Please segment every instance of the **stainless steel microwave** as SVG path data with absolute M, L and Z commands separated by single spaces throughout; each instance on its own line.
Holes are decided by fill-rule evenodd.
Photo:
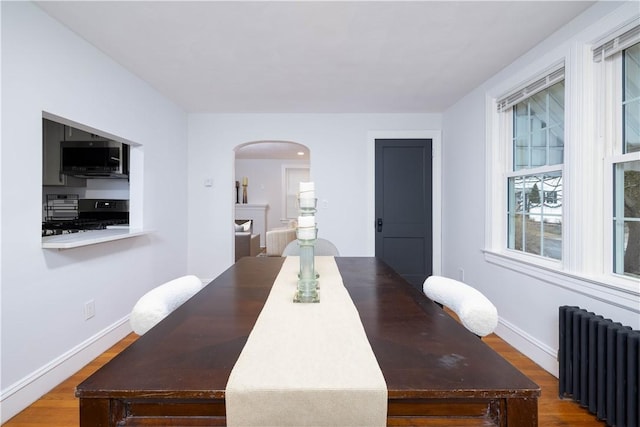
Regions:
M 129 171 L 129 145 L 114 141 L 63 141 L 61 144 L 61 169 L 63 174 L 70 175 L 82 178 L 127 178 Z

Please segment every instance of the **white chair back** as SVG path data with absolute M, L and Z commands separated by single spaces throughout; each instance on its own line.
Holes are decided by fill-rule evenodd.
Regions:
M 325 239 L 319 238 L 316 239 L 315 248 L 314 254 L 318 256 L 339 256 L 339 252 L 337 248 L 333 243 Z M 289 256 L 300 256 L 300 248 L 297 240 L 293 240 L 287 245 L 282 253 L 282 257 Z

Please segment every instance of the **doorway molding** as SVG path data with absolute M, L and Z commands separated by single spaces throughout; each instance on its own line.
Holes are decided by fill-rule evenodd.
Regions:
M 366 234 L 367 253 L 375 254 L 375 143 L 376 139 L 432 139 L 432 215 L 433 245 L 432 249 L 433 259 L 433 275 L 440 275 L 442 270 L 442 228 L 441 224 L 442 184 L 441 130 L 424 130 L 396 131 L 391 130 L 387 131 L 367 131 L 367 187 L 367 195 L 366 220 L 370 227 L 371 232 Z

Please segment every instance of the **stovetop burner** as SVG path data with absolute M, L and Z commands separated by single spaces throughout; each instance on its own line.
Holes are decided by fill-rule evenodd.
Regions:
M 82 230 L 66 229 L 47 229 L 43 227 L 42 232 L 42 237 L 50 236 L 54 236 L 58 235 L 67 234 L 77 233 L 81 231 Z
M 42 237 L 47 236 L 76 233 L 93 230 L 102 230 L 112 225 L 123 225 L 128 224 L 128 219 L 124 218 L 119 219 L 103 219 L 95 220 L 81 219 L 58 221 L 47 221 L 42 223 Z
M 74 202 L 78 213 L 74 218 L 65 219 L 57 218 L 49 218 L 42 223 L 42 236 L 48 236 L 75 233 L 92 230 L 102 230 L 113 225 L 125 225 L 129 223 L 128 200 L 92 199 L 81 199 Z M 68 197 L 57 196 L 56 200 L 60 199 L 66 201 Z

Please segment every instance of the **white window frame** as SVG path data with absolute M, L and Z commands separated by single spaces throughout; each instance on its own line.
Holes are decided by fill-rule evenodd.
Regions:
M 614 201 L 620 197 L 620 194 L 616 194 L 614 178 L 616 166 L 623 163 L 636 161 L 640 161 L 640 152 L 635 152 L 622 155 L 615 155 L 605 159 L 607 173 L 605 182 L 606 194 L 608 201 L 606 205 L 606 211 L 605 216 L 608 222 L 607 223 L 605 238 L 606 245 L 605 250 L 606 257 L 605 261 L 606 271 L 618 282 L 624 287 L 625 281 L 634 281 L 638 282 L 637 278 L 615 272 L 615 264 L 614 262 L 616 249 L 614 244 L 615 238 L 615 234 L 613 224 L 615 214 L 614 209 Z M 634 287 L 638 288 L 637 283 Z
M 617 164 L 640 160 L 640 152 L 623 153 L 623 139 L 622 82 L 623 75 L 622 52 L 624 48 L 620 48 L 617 52 L 599 60 L 594 56 L 598 70 L 596 81 L 596 85 L 599 89 L 598 109 L 597 114 L 601 137 L 600 142 L 605 147 L 604 166 L 605 173 L 604 178 L 605 221 L 604 232 L 604 266 L 605 274 L 610 277 L 613 284 L 624 289 L 637 292 L 639 287 L 637 278 L 615 272 L 614 254 L 616 250 L 614 243 L 614 230 L 613 226 L 615 189 L 614 184 L 614 172 Z M 622 33 L 629 28 L 625 26 L 607 38 L 613 39 L 617 33 Z M 635 44 L 631 43 L 625 48 Z
M 282 192 L 281 209 L 282 215 L 281 222 L 284 224 L 293 219 L 297 219 L 298 215 L 297 198 L 297 193 L 289 193 L 289 189 L 294 183 L 293 188 L 298 189 L 300 180 L 309 181 L 310 179 L 310 167 L 302 164 L 283 164 L 281 168 L 282 172 Z M 307 178 L 293 177 L 293 182 L 291 182 L 292 176 L 290 172 L 297 171 L 304 175 L 306 173 Z
M 511 89 L 503 92 L 505 94 L 516 94 L 511 98 L 515 101 L 508 104 L 498 101 L 506 98 L 502 93 L 500 97 L 487 97 L 487 150 L 488 168 L 486 216 L 485 233 L 486 238 L 485 253 L 488 260 L 500 264 L 504 258 L 552 270 L 562 270 L 566 252 L 565 238 L 566 234 L 565 207 L 567 191 L 564 167 L 564 162 L 560 165 L 550 165 L 513 171 L 513 145 L 512 141 L 513 127 L 513 104 L 530 97 L 526 94 L 526 87 L 546 76 L 552 75 L 566 67 L 565 59 L 561 58 L 553 62 L 548 66 Z M 563 177 L 563 210 L 562 255 L 560 260 L 508 248 L 508 178 L 512 177 L 538 174 L 552 171 L 561 173 Z M 564 145 L 566 162 L 567 144 L 567 112 L 568 88 L 565 70 L 563 79 L 565 83 L 565 141 Z M 548 87 L 560 80 L 548 82 Z M 501 112 L 497 111 L 500 104 Z
M 563 287 L 608 303 L 636 310 L 640 289 L 640 284 L 636 278 L 613 274 L 612 229 L 613 211 L 612 200 L 614 163 L 619 161 L 610 143 L 612 139 L 606 134 L 613 129 L 604 125 L 612 122 L 612 112 L 601 107 L 606 93 L 602 80 L 606 74 L 601 64 L 594 62 L 593 48 L 602 40 L 622 33 L 619 26 L 595 37 L 569 43 L 541 57 L 529 66 L 528 73 L 521 71 L 507 77 L 487 90 L 485 103 L 486 125 L 486 162 L 487 166 L 485 218 L 485 261 L 521 273 L 555 286 Z M 507 172 L 510 165 L 510 141 L 501 140 L 500 135 L 509 135 L 509 123 L 497 110 L 497 100 L 520 82 L 529 82 L 559 61 L 565 61 L 565 143 L 563 179 L 563 215 L 571 221 L 564 221 L 562 262 L 550 261 L 541 257 L 507 249 Z M 636 14 L 630 19 L 626 16 L 624 21 L 637 23 L 640 16 Z
M 513 126 L 514 118 L 514 107 L 519 103 L 528 99 L 533 95 L 522 97 L 515 103 L 502 111 L 500 120 L 507 122 L 503 128 L 506 132 L 500 136 L 506 146 L 508 155 L 505 176 L 507 182 L 512 178 L 544 175 L 550 173 L 559 173 L 563 180 L 563 200 L 564 198 L 564 159 L 563 163 L 531 167 L 519 169 L 515 169 L 514 162 L 515 157 L 514 146 L 514 130 Z M 509 230 L 509 220 L 507 220 L 505 225 L 507 229 L 507 239 L 506 250 L 522 254 L 525 256 L 531 256 L 542 259 L 541 262 L 562 263 L 562 253 L 559 260 L 547 256 L 534 254 L 521 250 L 509 248 L 509 243 L 511 239 L 511 230 Z M 562 222 L 562 245 L 564 248 L 564 209 L 563 207 Z M 564 77 L 548 85 L 544 90 L 564 80 Z M 565 109 L 563 104 L 563 128 L 565 127 L 566 117 Z M 507 184 L 507 209 L 505 215 L 509 210 L 508 206 L 509 190 Z M 559 64 L 552 68 L 558 68 Z M 557 73 L 559 69 L 553 72 Z M 541 244 L 541 253 L 543 248 Z M 563 64 L 560 69 L 564 68 Z M 540 191 L 544 191 L 541 187 Z M 547 144 L 547 151 L 549 147 Z

